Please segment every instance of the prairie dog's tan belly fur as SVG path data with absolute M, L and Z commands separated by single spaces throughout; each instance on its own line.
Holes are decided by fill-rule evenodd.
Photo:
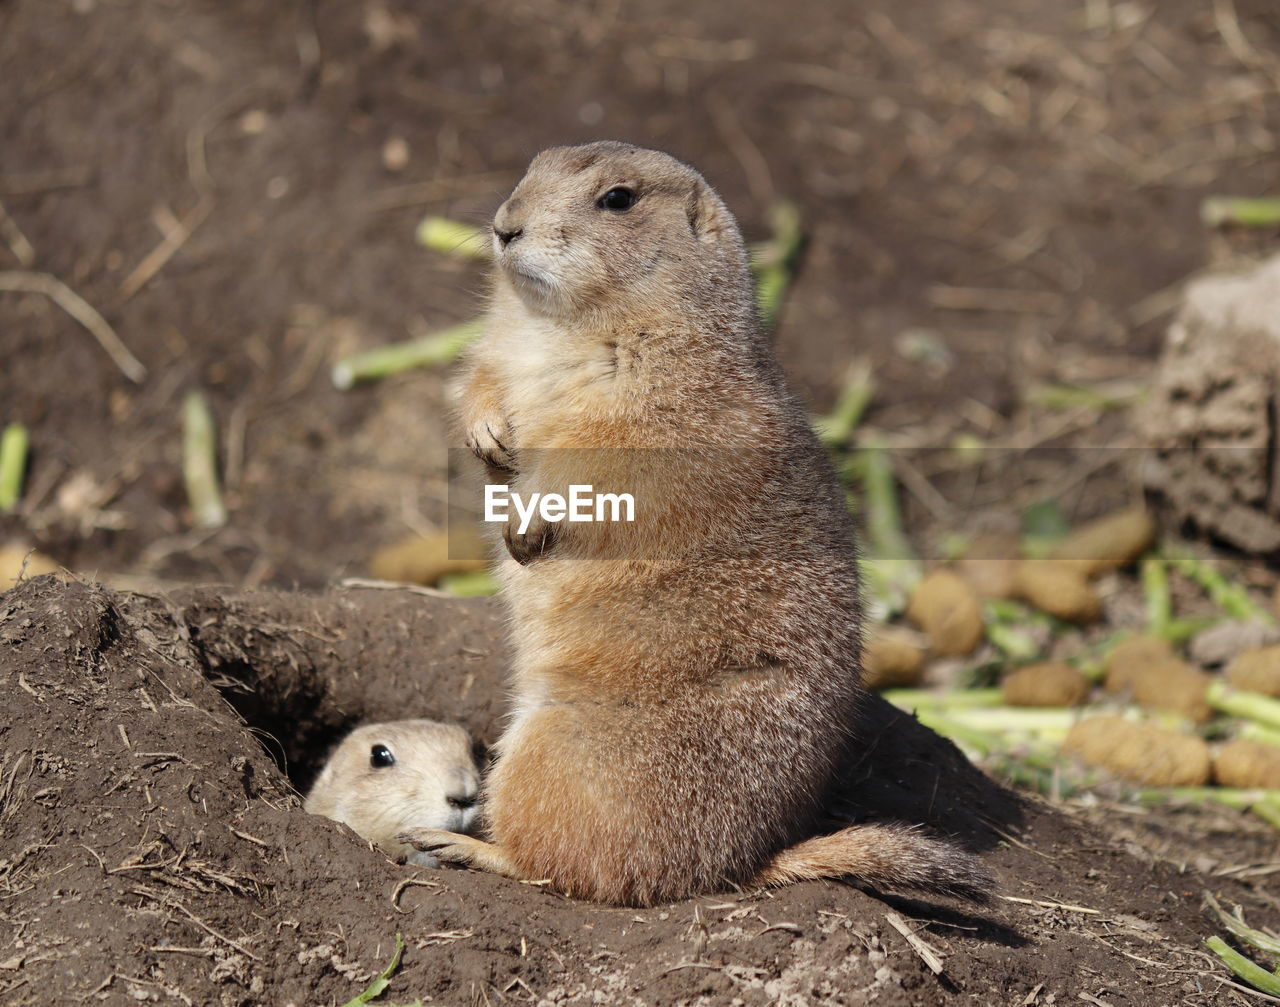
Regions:
M 897 827 L 860 827 L 807 841 L 853 725 L 858 696 L 861 616 L 852 523 L 843 496 L 804 411 L 789 393 L 758 320 L 744 246 L 733 217 L 700 175 L 666 155 L 611 142 L 545 151 L 494 218 L 495 288 L 487 335 L 474 346 L 460 405 L 468 446 L 522 497 L 582 485 L 635 496 L 635 523 L 506 523 L 500 573 L 511 608 L 513 714 L 484 789 L 491 844 L 434 830 L 418 830 L 409 841 L 446 859 L 526 879 L 545 879 L 577 897 L 644 905 L 736 885 L 853 874 L 875 882 L 980 892 L 990 880 L 969 855 Z
M 770 682 L 745 681 L 719 685 L 715 702 L 702 702 L 701 690 L 675 690 L 665 701 L 675 709 L 651 709 L 644 698 L 604 700 L 600 696 L 551 705 L 527 716 L 504 745 L 491 779 L 490 825 L 525 877 L 550 879 L 558 889 L 577 896 L 618 903 L 648 904 L 751 881 L 776 851 L 803 837 L 812 828 L 816 798 L 838 755 L 829 723 L 815 723 L 805 698 L 793 696 L 791 709 Z M 772 729 L 761 733 L 757 724 L 767 704 Z M 567 847 L 578 851 L 571 861 L 564 856 Z

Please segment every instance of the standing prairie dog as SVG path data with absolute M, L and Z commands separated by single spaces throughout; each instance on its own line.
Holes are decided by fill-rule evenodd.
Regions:
M 306 798 L 304 810 L 343 822 L 394 858 L 421 866 L 438 867 L 437 859 L 397 840 L 397 835 L 407 829 L 421 827 L 441 828 L 461 833 L 469 831 L 475 817 L 479 779 L 470 736 L 461 726 L 420 719 L 364 725 L 350 732 L 333 751 Z
M 970 854 L 901 825 L 861 825 L 816 838 L 821 804 L 849 738 L 858 702 L 861 611 L 852 524 L 841 489 L 784 378 L 758 319 L 744 246 L 733 216 L 700 174 L 668 155 L 615 141 L 541 152 L 494 219 L 495 290 L 486 333 L 474 348 L 460 403 L 468 446 L 517 492 L 556 491 L 577 483 L 615 492 L 621 484 L 636 498 L 633 524 L 543 522 L 522 534 L 510 523 L 500 573 L 512 611 L 514 709 L 483 791 L 489 842 L 436 830 L 414 830 L 400 837 L 449 861 L 528 880 L 542 879 L 578 898 L 644 906 L 725 888 L 837 876 L 980 896 L 992 881 Z

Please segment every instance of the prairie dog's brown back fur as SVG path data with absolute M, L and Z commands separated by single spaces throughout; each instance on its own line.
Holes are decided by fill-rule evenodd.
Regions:
M 743 242 L 731 213 L 698 173 L 664 153 L 604 142 L 542 152 L 494 219 L 495 289 L 487 334 L 474 349 L 460 407 L 469 445 L 519 492 L 563 491 L 574 482 L 635 495 L 635 524 L 543 524 L 523 535 L 509 528 L 501 574 L 512 609 L 514 711 L 485 788 L 485 813 L 502 868 L 590 899 L 645 905 L 738 884 L 785 882 L 814 873 L 865 873 L 868 879 L 977 890 L 987 878 L 968 856 L 899 828 L 849 830 L 789 859 L 781 851 L 814 833 L 820 803 L 847 741 L 859 695 L 860 607 L 852 524 L 841 491 L 800 407 L 787 389 L 757 317 Z M 612 209 L 610 193 L 620 189 L 635 196 L 633 205 Z M 868 849 L 904 861 L 897 875 Z

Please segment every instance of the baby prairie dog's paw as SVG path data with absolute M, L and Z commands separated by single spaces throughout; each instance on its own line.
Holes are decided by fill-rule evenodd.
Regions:
M 515 474 L 514 430 L 508 419 L 497 412 L 475 414 L 466 425 L 466 442 L 468 449 L 487 465 L 502 472 Z
M 415 828 L 399 833 L 396 839 L 420 851 L 410 856 L 409 861 L 424 866 L 439 866 L 440 861 L 466 866 L 472 865 L 476 847 L 483 844 L 473 838 L 441 829 L 429 828 Z
M 416 851 L 406 858 L 405 863 L 409 865 L 435 869 L 440 867 L 440 862 L 438 858 L 428 853 L 421 851 Z

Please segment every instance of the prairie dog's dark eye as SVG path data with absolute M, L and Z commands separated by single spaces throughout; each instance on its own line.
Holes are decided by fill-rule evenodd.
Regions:
M 615 211 L 624 211 L 630 209 L 636 202 L 638 197 L 632 190 L 621 187 L 610 189 L 597 202 L 598 207 Z
M 396 760 L 393 754 L 389 748 L 382 744 L 376 744 L 371 747 L 370 762 L 371 767 L 375 769 L 385 768 L 395 764 Z
M 474 796 L 456 795 L 446 796 L 446 800 L 449 805 L 460 810 L 465 810 L 474 807 L 478 799 Z

